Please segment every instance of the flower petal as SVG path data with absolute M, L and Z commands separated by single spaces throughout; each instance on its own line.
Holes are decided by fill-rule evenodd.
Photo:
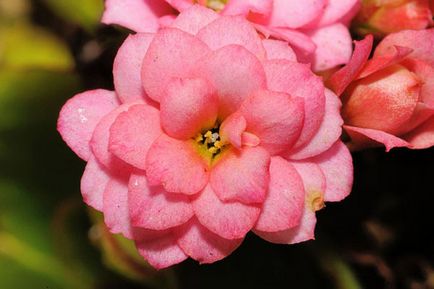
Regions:
M 298 140 L 304 123 L 304 103 L 302 98 L 296 97 L 292 97 L 285 93 L 281 93 L 262 90 L 254 93 L 244 101 L 239 111 L 243 115 L 247 122 L 247 131 L 252 133 L 259 137 L 261 146 L 265 148 L 273 155 L 280 153 L 287 150 Z
M 238 45 L 243 47 L 261 59 L 265 58 L 265 51 L 262 45 L 261 39 L 252 24 L 242 17 L 238 16 L 222 16 L 199 31 L 197 37 L 207 44 L 211 50 L 216 50 L 229 45 Z
M 416 75 L 399 65 L 394 65 L 375 73 L 352 84 L 349 90 L 344 96 L 342 114 L 346 124 L 353 126 L 374 129 L 384 131 L 391 134 L 396 134 L 402 131 L 403 126 L 412 116 L 418 102 L 420 90 L 420 82 Z
M 268 90 L 279 92 L 284 92 L 294 97 L 300 97 L 304 99 L 304 107 L 305 112 L 303 129 L 299 138 L 294 148 L 300 147 L 309 141 L 319 128 L 323 119 L 325 107 L 324 85 L 319 77 L 314 75 L 308 66 L 301 64 L 284 60 L 272 60 L 265 63 L 264 67 L 266 72 L 267 78 Z
M 400 46 L 409 48 L 413 50 L 409 57 L 423 61 L 428 63 L 432 66 L 434 66 L 434 55 L 432 51 L 432 47 L 434 47 L 434 28 L 417 31 L 415 30 L 406 30 L 395 33 L 390 34 L 381 41 L 375 50 L 374 57 L 382 55 L 387 55 L 393 53 L 394 46 Z
M 266 150 L 260 147 L 246 147 L 239 151 L 233 150 L 223 152 L 221 157 L 213 167 L 210 176 L 210 183 L 216 195 L 223 201 L 238 201 L 246 204 L 261 203 L 265 200 L 269 179 L 269 171 L 270 155 Z
M 220 260 L 231 254 L 241 243 L 243 239 L 237 239 L 231 240 L 225 239 L 213 233 L 200 224 L 196 219 L 194 219 L 175 231 L 178 239 L 178 244 L 185 253 L 202 264 L 212 263 Z
M 264 39 L 262 42 L 265 49 L 266 50 L 267 60 L 280 59 L 285 59 L 289 61 L 297 62 L 297 58 L 295 53 L 292 48 L 288 45 L 288 43 L 283 41 L 277 40 L 268 39 Z
M 110 129 L 112 125 L 115 121 L 118 116 L 123 112 L 128 110 L 132 106 L 139 103 L 130 103 L 128 104 L 124 104 L 118 107 L 103 117 L 96 127 L 92 136 L 90 143 L 93 152 L 99 162 L 108 168 L 117 167 L 121 169 L 127 165 L 115 156 L 109 151 L 109 147 Z
M 293 160 L 297 159 L 299 160 L 315 156 L 327 150 L 338 140 L 341 135 L 343 122 L 340 111 L 341 107 L 341 103 L 338 97 L 334 93 L 327 89 L 326 90 L 326 99 L 325 114 L 320 127 L 317 132 L 307 144 L 294 151 L 290 151 L 288 158 Z
M 393 51 L 390 55 L 380 56 L 375 57 L 370 60 L 369 59 L 356 79 L 360 79 L 368 76 L 374 73 L 384 69 L 392 65 L 396 64 L 405 58 L 412 50 L 408 48 L 395 46 Z
M 227 2 L 225 6 L 221 13 L 223 15 L 240 15 L 247 16 L 252 13 L 263 15 L 267 15 L 271 12 L 273 5 L 272 1 L 256 0 L 232 0 Z
M 214 86 L 219 97 L 219 117 L 223 119 L 230 114 L 235 112 L 245 98 L 255 91 L 265 88 L 266 82 L 265 74 L 262 65 L 257 58 L 243 47 L 236 45 L 230 45 L 213 52 L 201 59 L 200 64 L 195 72 L 196 77 L 206 77 Z
M 241 149 L 242 143 L 242 136 L 246 129 L 247 125 L 245 118 L 239 113 L 233 113 L 224 120 L 220 127 L 220 132 L 221 141 L 224 143 L 228 142 L 234 146 L 238 149 Z
M 434 67 L 425 62 L 410 58 L 408 58 L 403 61 L 399 63 L 417 75 L 418 78 L 422 83 L 420 95 L 420 101 L 429 107 L 434 108 Z
M 146 100 L 150 101 L 143 88 L 141 80 L 141 70 L 143 59 L 153 38 L 153 34 L 143 33 L 138 33 L 133 35 L 129 35 L 120 48 L 114 60 L 113 69 L 113 77 L 115 89 L 122 102 L 126 103 L 141 100 Z
M 135 236 L 136 244 L 139 254 L 145 258 L 153 267 L 159 270 L 166 268 L 179 263 L 187 259 L 188 257 L 178 245 L 176 238 L 172 232 L 168 231 L 153 231 L 149 234 L 149 230 L 144 230 L 144 237 Z M 147 236 L 148 234 L 151 236 Z
M 309 207 L 305 207 L 301 220 L 300 224 L 296 227 L 286 230 L 278 232 L 264 232 L 256 230 L 255 229 L 254 233 L 264 239 L 270 242 L 278 244 L 293 244 L 302 242 L 314 239 L 315 237 L 314 233 L 316 224 L 316 218 L 315 213 Z
M 226 239 L 241 239 L 253 228 L 260 214 L 260 207 L 252 205 L 247 205 L 237 202 L 222 202 L 214 192 L 210 185 L 207 185 L 203 191 L 199 194 L 197 198 L 193 200 L 193 205 L 195 213 L 200 223 L 214 233 Z
M 198 60 L 209 52 L 208 47 L 202 42 L 190 34 L 181 30 L 174 28 L 163 28 L 155 35 L 143 60 L 141 77 L 144 88 L 148 95 L 154 100 L 158 101 L 165 95 L 167 86 L 173 78 L 182 78 L 189 77 L 188 73 L 194 66 Z
M 434 145 L 434 117 L 432 117 L 426 121 L 421 125 L 406 135 L 404 137 L 405 140 L 411 144 L 411 148 L 416 149 L 423 149 L 428 148 Z
M 116 24 L 132 30 L 136 32 L 156 32 L 159 28 L 159 18 L 164 15 L 174 13 L 170 6 L 166 4 L 164 0 L 131 0 L 127 1 L 121 0 L 106 0 L 104 13 L 101 21 L 105 24 Z
M 126 111 L 119 114 L 110 129 L 109 146 L 109 150 L 119 158 L 137 168 L 145 170 L 146 165 L 146 156 L 151 145 L 162 133 L 160 126 L 160 122 L 159 111 L 155 108 L 144 104 L 132 105 L 127 111 Z
M 343 93 L 348 86 L 358 75 L 362 70 L 368 59 L 372 48 L 373 43 L 373 39 L 372 35 L 367 35 L 364 40 L 359 41 L 355 41 L 355 46 L 353 54 L 350 60 L 347 65 L 336 72 L 329 78 L 327 82 L 327 86 L 335 92 L 339 96 Z
M 296 170 L 302 179 L 304 187 L 306 200 L 308 199 L 310 195 L 319 193 L 322 196 L 324 196 L 326 189 L 326 177 L 320 166 L 313 160 L 307 160 L 303 161 L 290 161 L 290 163 Z
M 270 167 L 270 180 L 268 194 L 263 206 L 259 219 L 255 226 L 255 230 L 266 232 L 273 232 L 285 230 L 297 226 L 300 222 L 304 207 L 305 193 L 302 180 L 297 172 L 289 162 L 280 157 L 272 157 Z
M 130 178 L 129 184 L 128 201 L 130 212 L 131 222 L 134 227 L 136 227 L 153 230 L 163 230 L 184 224 L 194 215 L 193 209 L 187 196 L 179 194 L 172 194 L 167 192 L 161 187 L 150 187 L 145 175 L 133 174 Z
M 127 178 L 118 179 L 111 178 L 104 190 L 103 207 L 104 217 L 104 221 L 111 233 L 117 234 L 118 233 L 122 233 L 126 238 L 132 239 L 133 237 L 131 227 L 128 203 L 128 183 Z
M 317 48 L 312 61 L 314 71 L 322 71 L 333 68 L 339 65 L 346 64 L 350 60 L 352 53 L 352 39 L 349 31 L 347 27 L 340 23 L 320 28 L 307 33 L 316 45 Z
M 328 25 L 338 22 L 345 16 L 352 11 L 355 7 L 359 6 L 359 0 L 328 0 L 328 3 L 325 8 L 321 16 L 315 22 L 316 27 L 322 27 Z
M 199 5 L 194 5 L 189 8 L 181 13 L 175 20 L 172 24 L 172 27 L 180 29 L 193 35 L 196 35 L 201 29 L 209 24 L 218 18 L 218 14 L 211 10 Z
M 347 197 L 351 192 L 353 181 L 353 167 L 351 154 L 346 146 L 340 141 L 338 141 L 326 152 L 310 160 L 310 161 L 319 165 L 326 179 L 326 189 L 324 193 L 324 197 L 325 201 L 334 202 L 340 201 Z
M 268 24 L 269 26 L 280 27 L 298 28 L 303 26 L 309 23 L 319 16 L 323 11 L 328 1 L 322 0 L 307 0 L 303 1 L 293 0 L 273 0 L 273 11 L 270 19 Z
M 120 105 L 114 92 L 105 90 L 93 90 L 76 95 L 67 101 L 65 105 L 61 109 L 57 124 L 57 128 L 63 139 L 68 145 L 78 156 L 84 160 L 88 160 L 91 154 L 91 150 L 89 144 L 96 126 L 105 115 Z
M 188 139 L 193 137 L 205 129 L 211 129 L 214 125 L 217 118 L 218 108 L 218 99 L 214 89 L 206 80 L 199 78 L 194 79 L 175 79 L 168 85 L 167 92 L 160 100 L 161 123 L 163 130 L 170 136 L 179 139 Z
M 385 145 L 387 152 L 396 147 L 409 147 L 410 145 L 407 141 L 388 133 L 379 130 L 364 128 L 362 128 L 346 125 L 343 127 L 351 139 L 350 147 L 353 149 L 360 149 L 375 146 L 379 144 Z
M 98 162 L 95 157 L 91 154 L 81 179 L 81 187 L 80 187 L 84 202 L 95 209 L 99 211 L 103 211 L 103 195 L 106 185 L 110 181 L 111 177 L 110 173 L 100 164 Z
M 209 175 L 207 165 L 195 149 L 190 141 L 180 141 L 169 137 L 163 134 L 154 143 L 149 150 L 146 159 L 146 172 L 150 186 L 161 185 L 169 192 L 188 194 L 188 195 L 195 194 L 202 190 L 208 182 Z

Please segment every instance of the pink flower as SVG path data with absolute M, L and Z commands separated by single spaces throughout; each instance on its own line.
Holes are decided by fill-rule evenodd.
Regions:
M 372 33 L 377 36 L 381 37 L 388 34 L 408 29 L 421 30 L 429 27 L 432 23 L 432 14 L 430 8 L 429 0 L 366 0 L 362 2 L 362 7 L 355 20 L 355 26 L 358 32 L 365 34 Z
M 156 32 L 160 27 L 169 24 L 178 11 L 183 11 L 196 3 L 215 9 L 224 15 L 242 15 L 255 24 L 257 29 L 261 31 L 264 35 L 289 42 L 296 52 L 299 62 L 312 63 L 314 71 L 326 70 L 348 62 L 351 56 L 352 50 L 351 37 L 347 27 L 352 18 L 357 12 L 360 6 L 360 0 L 227 0 L 201 0 L 197 1 L 189 0 L 106 0 L 106 8 L 101 22 L 108 24 L 117 24 L 138 32 Z
M 434 42 L 434 29 L 415 31 L 409 30 L 388 35 L 377 47 L 372 59 L 368 60 L 372 45 L 372 37 L 368 36 L 365 40 L 356 43 L 356 48 L 350 63 L 332 76 L 329 81 L 330 86 L 338 95 L 342 95 L 343 103 L 342 113 L 346 124 L 344 128 L 348 134 L 355 149 L 373 145 L 384 144 L 388 150 L 394 147 L 407 147 L 415 149 L 427 148 L 434 145 L 434 56 L 433 52 Z
M 252 230 L 261 237 L 272 242 L 290 244 L 314 238 L 315 211 L 323 207 L 324 201 L 340 201 L 350 193 L 352 179 L 352 161 L 348 150 L 340 141 L 342 120 L 339 113 L 340 103 L 335 94 L 325 89 L 320 78 L 314 75 L 307 65 L 296 63 L 293 52 L 284 42 L 260 39 L 253 26 L 243 18 L 231 16 L 220 17 L 211 10 L 195 5 L 180 14 L 170 27 L 162 29 L 155 34 L 139 33 L 128 37 L 115 58 L 113 71 L 115 91 L 95 90 L 76 95 L 64 105 L 58 121 L 58 129 L 66 143 L 82 158 L 88 162 L 82 179 L 81 188 L 85 203 L 104 213 L 105 222 L 113 233 L 121 233 L 134 240 L 141 255 L 156 268 L 164 268 L 190 257 L 202 263 L 209 263 L 222 259 L 239 246 L 247 233 Z

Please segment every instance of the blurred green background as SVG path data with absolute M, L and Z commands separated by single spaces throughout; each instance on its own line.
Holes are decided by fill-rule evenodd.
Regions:
M 349 289 L 404 288 L 417 289 L 434 288 L 433 185 L 434 150 L 417 151 L 397 150 L 387 154 L 379 149 L 354 154 L 356 183 L 352 195 L 344 202 L 329 205 L 318 214 L 317 241 L 291 246 L 280 246 L 267 243 L 250 234 L 241 247 L 225 260 L 212 265 L 201 266 L 190 260 L 171 269 L 158 272 L 152 270 L 137 254 L 129 241 L 109 234 L 101 221 L 101 216 L 84 205 L 79 190 L 79 184 L 84 165 L 65 145 L 56 131 L 56 122 L 59 110 L 65 101 L 76 93 L 87 89 L 102 88 L 112 89 L 111 66 L 117 49 L 128 32 L 123 30 L 100 25 L 99 21 L 103 8 L 103 0 L 0 0 L 0 289 L 41 288 L 233 288 L 326 288 Z

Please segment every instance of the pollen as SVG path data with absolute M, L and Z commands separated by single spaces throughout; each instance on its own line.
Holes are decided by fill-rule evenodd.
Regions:
M 221 152 L 221 151 L 225 145 L 221 140 L 218 131 L 218 126 L 214 127 L 214 128 L 203 133 L 199 133 L 194 139 L 196 143 L 197 143 L 207 151 L 213 157 Z

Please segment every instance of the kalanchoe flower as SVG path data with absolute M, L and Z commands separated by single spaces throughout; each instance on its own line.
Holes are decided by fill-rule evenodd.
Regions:
M 106 0 L 106 7 L 102 21 L 107 24 L 117 24 L 138 32 L 156 32 L 160 27 L 168 25 L 179 11 L 183 11 L 196 3 L 206 6 L 215 10 L 224 15 L 241 15 L 251 21 L 264 35 L 289 42 L 296 52 L 299 62 L 312 63 L 314 71 L 323 71 L 348 62 L 352 52 L 351 37 L 347 27 L 349 23 L 360 7 L 360 0 L 227 0 Z
M 329 85 L 338 95 L 342 95 L 343 106 L 342 113 L 345 123 L 344 127 L 351 139 L 351 145 L 356 149 L 382 144 L 389 150 L 394 147 L 406 147 L 416 149 L 428 148 L 434 145 L 434 29 L 417 31 L 409 30 L 389 35 L 377 46 L 373 58 L 368 60 L 372 45 L 372 36 L 367 36 L 364 41 L 357 42 L 354 54 L 350 63 L 332 76 L 328 81 Z
M 339 139 L 341 132 L 340 102 L 335 94 L 325 89 L 320 78 L 314 75 L 307 65 L 296 62 L 293 52 L 286 43 L 274 40 L 261 40 L 253 26 L 242 17 L 222 16 L 200 6 L 194 6 L 180 14 L 170 27 L 162 29 L 155 34 L 141 33 L 129 36 L 118 51 L 113 68 L 115 91 L 95 90 L 76 95 L 65 104 L 59 116 L 58 129 L 66 143 L 82 158 L 88 162 L 81 183 L 83 198 L 87 204 L 104 213 L 105 222 L 113 233 L 121 233 L 134 240 L 141 255 L 156 268 L 164 268 L 190 257 L 202 263 L 209 263 L 222 259 L 239 246 L 247 233 L 252 230 L 261 237 L 272 242 L 290 244 L 314 238 L 315 212 L 323 207 L 325 201 L 340 201 L 349 194 L 352 183 L 352 161 L 348 150 Z
M 354 21 L 355 30 L 362 35 L 371 33 L 378 37 L 382 37 L 388 34 L 410 29 L 415 30 L 421 30 L 429 27 L 432 23 L 432 18 L 433 16 L 430 7 L 429 0 L 362 0 L 362 7 Z

